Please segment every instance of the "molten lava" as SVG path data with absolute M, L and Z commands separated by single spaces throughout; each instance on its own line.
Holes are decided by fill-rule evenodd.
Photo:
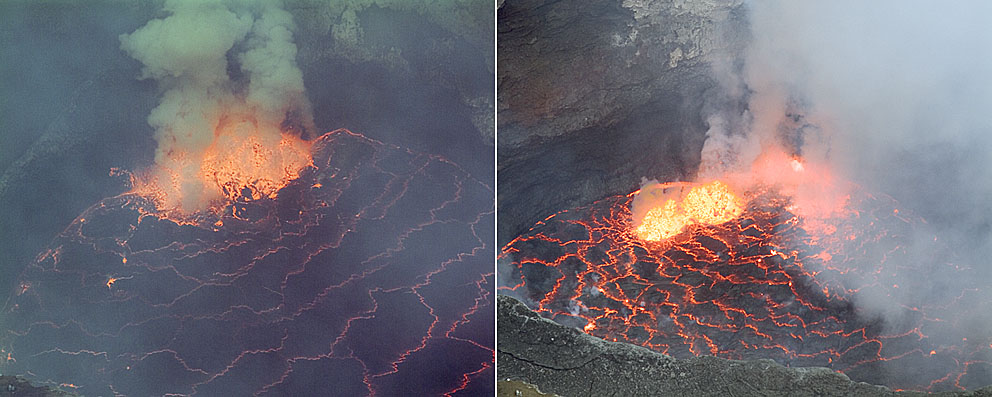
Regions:
M 683 197 L 666 199 L 664 204 L 650 209 L 636 228 L 636 233 L 641 239 L 649 241 L 658 241 L 667 239 L 680 233 L 687 226 L 693 224 L 714 225 L 723 223 L 737 218 L 743 211 L 744 207 L 743 202 L 722 182 L 717 180 L 709 183 L 693 187 Z
M 207 149 L 201 168 L 201 176 L 220 187 L 227 199 L 231 201 L 249 201 L 264 198 L 274 199 L 278 191 L 290 181 L 299 177 L 300 169 L 312 163 L 309 143 L 288 134 L 272 135 L 254 134 L 255 127 L 247 123 L 240 123 L 223 130 L 212 145 Z
M 275 198 L 279 190 L 298 177 L 302 169 L 311 165 L 310 143 L 292 135 L 279 132 L 258 123 L 249 117 L 223 117 L 215 129 L 213 142 L 200 152 L 172 150 L 163 154 L 154 167 L 135 178 L 133 192 L 154 202 L 157 209 L 164 214 L 180 219 L 208 209 L 217 212 L 230 202 L 244 202 Z

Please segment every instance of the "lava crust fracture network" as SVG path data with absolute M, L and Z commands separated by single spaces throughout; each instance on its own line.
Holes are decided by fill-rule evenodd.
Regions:
M 19 277 L 20 286 L 4 305 L 3 371 L 27 373 L 35 382 L 72 388 L 85 395 L 161 395 L 165 394 L 248 395 L 376 394 L 392 396 L 407 390 L 454 395 L 491 392 L 494 355 L 492 288 L 492 189 L 441 157 L 410 152 L 341 129 L 318 138 L 312 145 L 312 163 L 274 197 L 230 204 L 220 213 L 180 223 L 157 212 L 153 201 L 131 193 L 103 200 L 80 215 Z
M 859 189 L 849 199 L 848 211 L 824 220 L 807 220 L 793 213 L 791 199 L 772 189 L 758 189 L 745 195 L 746 205 L 740 215 L 722 224 L 690 224 L 671 238 L 655 241 L 641 239 L 634 224 L 631 207 L 637 193 L 610 198 L 551 216 L 505 246 L 500 257 L 510 265 L 510 280 L 501 282 L 503 293 L 521 296 L 537 311 L 563 324 L 574 326 L 608 340 L 629 342 L 678 357 L 710 355 L 734 359 L 770 358 L 789 366 L 824 366 L 848 374 L 852 379 L 902 389 L 943 390 L 982 387 L 992 379 L 992 364 L 986 359 L 992 351 L 992 340 L 971 336 L 958 328 L 967 323 L 967 307 L 973 307 L 979 287 L 961 289 L 898 308 L 899 316 L 881 317 L 854 304 L 862 294 L 885 297 L 924 288 L 894 281 L 901 272 L 954 272 L 965 277 L 970 269 L 956 266 L 943 257 L 913 258 L 906 248 L 915 225 L 922 221 L 900 212 L 892 199 L 872 196 Z

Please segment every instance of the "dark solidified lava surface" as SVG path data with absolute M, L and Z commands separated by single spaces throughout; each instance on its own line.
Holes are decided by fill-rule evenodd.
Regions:
M 494 352 L 492 247 L 494 224 L 492 190 L 449 161 L 384 144 L 340 129 L 316 139 L 313 149 L 314 166 L 279 192 L 277 199 L 230 205 L 223 214 L 184 224 L 157 217 L 146 200 L 129 194 L 105 199 L 82 213 L 19 277 L 19 287 L 6 303 L 2 320 L 3 373 L 25 373 L 32 381 L 72 389 L 84 395 L 367 395 L 398 395 L 414 389 L 423 394 L 492 394 Z
M 935 290 L 931 285 L 905 283 L 905 273 L 968 276 L 969 269 L 955 266 L 946 259 L 907 249 L 913 225 L 921 221 L 898 211 L 893 200 L 860 192 L 852 200 L 854 210 L 816 226 L 789 212 L 790 200 L 769 192 L 751 200 L 740 218 L 717 226 L 693 226 L 664 244 L 639 241 L 630 230 L 632 195 L 613 197 L 551 216 L 503 247 L 501 261 L 510 265 L 500 279 L 505 293 L 521 297 L 541 315 L 610 341 L 628 342 L 680 358 L 708 355 L 731 359 L 770 359 L 792 367 L 825 367 L 847 374 L 851 379 L 901 389 L 928 390 L 957 390 L 978 388 L 992 383 L 992 338 L 969 327 L 969 313 L 981 306 L 980 281 L 974 287 L 929 293 L 920 301 L 911 301 L 912 291 Z M 891 302 L 897 295 L 904 302 L 885 317 L 857 306 L 858 298 Z M 937 282 L 926 277 L 911 277 L 920 283 Z

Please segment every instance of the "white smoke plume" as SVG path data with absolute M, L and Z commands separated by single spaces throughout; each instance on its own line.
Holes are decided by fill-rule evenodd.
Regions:
M 920 262 L 918 272 L 885 270 L 893 284 L 918 286 L 897 296 L 875 296 L 871 290 L 860 291 L 855 303 L 894 322 L 900 309 L 949 292 L 972 288 L 976 279 L 992 277 L 992 206 L 988 198 L 992 196 L 992 89 L 992 39 L 985 16 L 992 14 L 992 3 L 973 1 L 947 3 L 914 1 L 835 1 L 825 2 L 755 1 L 747 4 L 752 36 L 742 69 L 734 70 L 718 59 L 713 70 L 727 94 L 746 103 L 746 110 L 718 105 L 705 114 L 711 126 L 702 152 L 701 179 L 736 172 L 747 172 L 771 148 L 802 159 L 805 166 L 821 166 L 839 179 L 853 181 L 869 192 L 890 195 L 900 203 L 900 208 L 927 220 L 911 231 L 904 261 L 941 259 L 953 262 L 970 273 L 927 272 L 927 264 Z M 992 318 L 976 318 L 973 331 L 985 334 L 992 325 Z M 980 291 L 972 298 L 990 300 L 992 294 Z M 866 257 L 865 266 L 875 265 Z
M 160 104 L 149 114 L 148 123 L 155 128 L 156 151 L 154 168 L 148 172 L 146 184 L 156 186 L 161 206 L 186 212 L 202 210 L 225 195 L 220 179 L 234 175 L 231 171 L 208 172 L 203 169 L 204 160 L 219 161 L 226 159 L 224 151 L 248 138 L 266 150 L 267 162 L 252 165 L 251 172 L 262 175 L 279 171 L 280 167 L 299 167 L 298 161 L 277 149 L 284 133 L 303 138 L 314 132 L 311 110 L 304 89 L 302 74 L 296 64 L 297 49 L 292 36 L 294 25 L 291 14 L 282 9 L 279 1 L 192 1 L 166 0 L 164 10 L 169 16 L 152 20 L 133 33 L 120 35 L 121 49 L 143 64 L 141 79 L 155 79 L 164 91 Z M 252 178 L 262 184 L 274 182 L 260 176 Z

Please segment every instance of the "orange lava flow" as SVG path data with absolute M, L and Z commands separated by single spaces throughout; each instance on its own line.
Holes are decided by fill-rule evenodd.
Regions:
M 663 205 L 655 207 L 648 211 L 635 231 L 640 238 L 647 241 L 658 241 L 667 239 L 678 234 L 687 226 L 691 224 L 717 225 L 735 219 L 743 213 L 744 203 L 722 182 L 718 180 L 709 183 L 693 187 L 687 194 L 678 201 L 674 199 L 667 199 Z

